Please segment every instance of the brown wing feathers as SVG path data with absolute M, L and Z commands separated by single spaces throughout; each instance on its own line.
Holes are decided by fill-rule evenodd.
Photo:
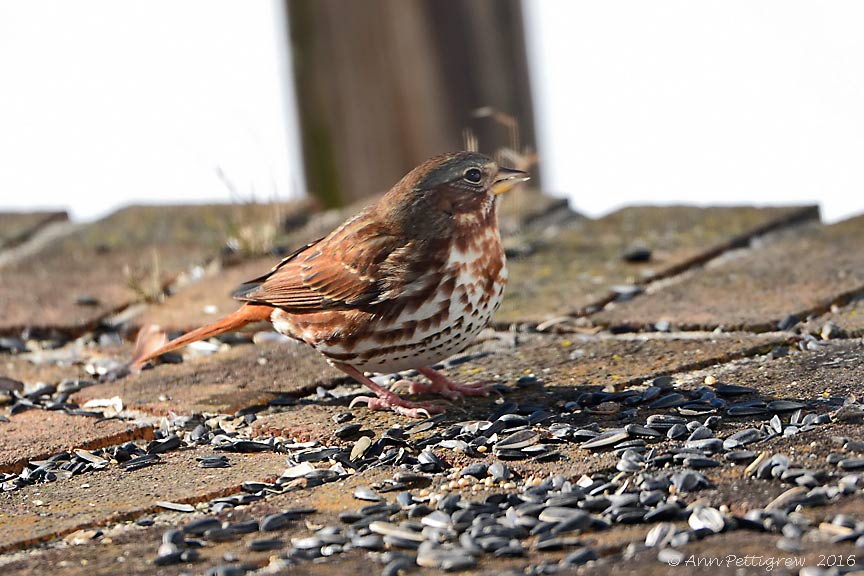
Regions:
M 362 220 L 354 220 L 319 242 L 285 260 L 267 276 L 261 278 L 258 286 L 244 292 L 238 299 L 282 308 L 288 312 L 299 313 L 327 310 L 349 309 L 370 304 L 377 301 L 381 294 L 379 265 L 401 247 L 399 239 Z

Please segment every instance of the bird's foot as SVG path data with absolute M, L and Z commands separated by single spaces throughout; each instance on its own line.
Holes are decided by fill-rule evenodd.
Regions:
M 489 394 L 487 388 L 481 384 L 474 384 L 462 385 L 451 382 L 448 384 L 440 381 L 434 382 L 420 382 L 405 380 L 400 380 L 391 385 L 391 390 L 395 391 L 406 391 L 410 394 L 425 394 L 430 393 L 442 396 L 452 401 L 462 400 L 464 396 L 476 396 Z
M 335 363 L 333 365 L 341 370 L 365 386 L 374 393 L 376 397 L 368 396 L 359 396 L 354 398 L 348 407 L 352 408 L 359 403 L 366 403 L 368 408 L 380 410 L 385 409 L 391 409 L 400 414 L 414 418 L 429 417 L 433 414 L 444 412 L 449 404 L 443 401 L 421 402 L 413 402 L 406 400 L 398 395 L 374 382 L 357 369 L 347 364 Z
M 359 396 L 354 398 L 349 405 L 349 409 L 358 404 L 365 403 L 369 409 L 378 410 L 382 410 L 391 409 L 398 413 L 409 417 L 418 418 L 427 418 L 434 414 L 444 412 L 446 408 L 446 404 L 440 401 L 422 402 L 412 402 L 404 399 L 394 393 L 387 391 L 381 393 L 375 391 L 377 397 L 365 396 Z
M 462 384 L 455 383 L 436 371 L 430 368 L 421 368 L 418 371 L 429 379 L 429 384 L 425 383 L 407 382 L 407 389 L 412 393 L 435 393 L 443 396 L 451 400 L 456 400 L 460 399 L 464 396 L 485 396 L 489 394 L 490 390 L 488 386 L 482 383 Z M 402 380 L 394 386 L 402 387 Z

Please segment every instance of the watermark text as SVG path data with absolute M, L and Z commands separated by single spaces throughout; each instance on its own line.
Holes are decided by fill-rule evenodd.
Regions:
M 687 556 L 683 555 L 670 558 L 668 562 L 670 566 L 702 567 L 753 568 L 760 568 L 767 572 L 771 572 L 777 569 L 786 569 L 803 568 L 806 564 L 806 557 L 800 556 L 738 555 L 729 553 L 729 555 L 713 557 L 693 555 Z

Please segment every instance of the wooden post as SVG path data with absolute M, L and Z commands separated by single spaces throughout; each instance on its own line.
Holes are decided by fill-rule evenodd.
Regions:
M 462 130 L 470 126 L 479 137 L 479 149 L 488 154 L 509 143 L 510 132 L 488 118 L 472 118 L 472 111 L 485 106 L 517 118 L 524 145 L 534 145 L 534 131 L 520 0 L 286 0 L 297 91 L 303 153 L 309 192 L 327 206 L 336 206 L 386 190 L 412 167 L 431 155 L 464 148 Z

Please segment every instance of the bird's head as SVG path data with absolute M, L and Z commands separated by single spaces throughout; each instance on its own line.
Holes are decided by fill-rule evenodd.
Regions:
M 384 201 L 394 208 L 393 215 L 422 228 L 428 226 L 446 230 L 461 226 L 477 225 L 494 219 L 498 195 L 509 190 L 519 183 L 529 179 L 528 174 L 522 171 L 501 167 L 492 159 L 479 153 L 466 151 L 437 156 L 426 161 L 410 172 L 384 197 Z

